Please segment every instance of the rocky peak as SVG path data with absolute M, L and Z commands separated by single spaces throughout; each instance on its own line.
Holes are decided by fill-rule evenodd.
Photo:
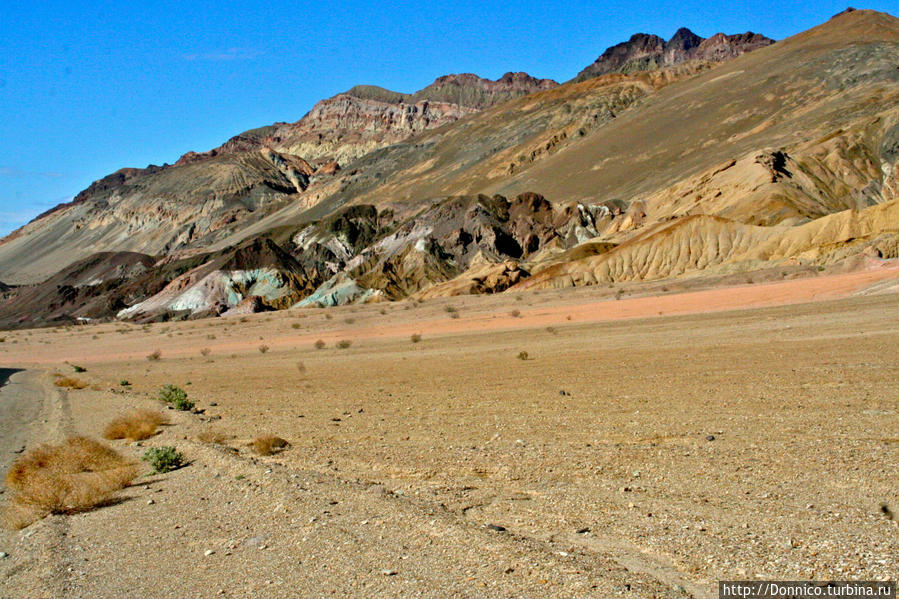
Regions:
M 447 75 L 437 78 L 432 84 L 412 95 L 413 100 L 426 100 L 448 101 L 470 108 L 482 109 L 497 103 L 532 93 L 549 89 L 558 86 L 558 82 L 548 79 L 538 79 L 523 72 L 509 72 L 494 81 L 469 73 Z
M 717 34 L 706 40 L 686 28 L 681 28 L 666 42 L 658 36 L 641 33 L 633 35 L 629 40 L 606 49 L 597 60 L 579 73 L 575 80 L 581 81 L 613 72 L 628 72 L 648 70 L 664 66 L 677 64 L 691 60 L 723 61 L 763 46 L 772 44 L 773 40 L 761 35 L 750 32 L 734 35 Z
M 687 28 L 683 27 L 678 30 L 666 44 L 666 50 L 689 50 L 699 46 L 703 40 L 703 38 L 697 35 Z

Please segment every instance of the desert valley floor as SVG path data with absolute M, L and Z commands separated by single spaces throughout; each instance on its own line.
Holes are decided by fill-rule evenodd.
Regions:
M 147 446 L 174 445 L 188 457 L 189 465 L 167 474 L 143 476 L 104 507 L 76 515 L 48 517 L 22 530 L 0 532 L 0 597 L 139 597 L 146 588 L 159 597 L 430 596 L 501 597 L 715 597 L 718 579 L 858 579 L 894 577 L 899 535 L 892 513 L 898 509 L 899 411 L 899 268 L 887 261 L 878 269 L 786 281 L 692 290 L 640 289 L 617 300 L 600 287 L 266 313 L 246 317 L 138 325 L 114 323 L 6 333 L 0 348 L 0 365 L 13 370 L 0 395 L 0 466 L 5 471 L 23 448 L 76 433 L 98 437 L 110 418 L 132 407 L 155 407 L 158 388 L 170 382 L 187 390 L 199 413 L 169 412 L 172 423 L 143 443 L 109 442 L 136 459 Z M 292 446 L 272 457 L 256 457 L 246 443 L 264 432 L 283 436 Z M 86 389 L 64 391 L 52 385 L 57 373 L 87 382 Z

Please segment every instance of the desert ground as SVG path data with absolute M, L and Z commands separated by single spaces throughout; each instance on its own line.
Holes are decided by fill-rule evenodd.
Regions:
M 174 445 L 187 456 L 187 466 L 165 474 L 145 473 L 104 507 L 75 514 L 49 516 L 21 530 L 0 530 L 0 597 L 267 597 L 368 596 L 489 597 L 715 597 L 718 579 L 875 579 L 895 577 L 899 530 L 892 514 L 899 509 L 899 394 L 899 267 L 889 262 L 865 271 L 713 288 L 636 286 L 618 299 L 600 287 L 279 312 L 232 318 L 138 325 L 114 323 L 4 333 L 0 353 L 6 385 L 0 391 L 0 466 L 4 471 L 29 447 L 77 433 L 99 438 L 106 422 L 133 407 L 165 408 L 154 398 L 165 383 L 179 385 L 196 403 L 195 413 L 168 411 L 171 423 L 149 440 L 106 442 L 136 460 L 150 446 Z M 280 435 L 292 444 L 276 456 L 257 457 L 247 444 L 261 434 Z M 52 384 L 56 375 L 74 376 L 88 384 L 83 390 L 64 390 Z

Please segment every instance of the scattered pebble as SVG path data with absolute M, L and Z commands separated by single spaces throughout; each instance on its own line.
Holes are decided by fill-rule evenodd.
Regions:
M 500 532 L 506 531 L 506 528 L 502 526 L 493 524 L 488 524 L 487 527 L 489 529 Z
M 209 406 L 210 405 L 212 407 L 216 407 L 218 405 L 217 402 L 210 402 Z
M 8 554 L 5 552 L 0 552 L 0 559 L 3 559 L 8 557 Z
M 577 534 L 585 534 L 590 532 L 590 528 L 588 527 L 584 527 L 577 530 Z
M 155 504 L 155 500 L 151 499 L 150 498 L 147 502 L 147 505 L 151 505 Z
M 384 569 L 386 570 L 382 570 L 382 574 L 386 576 L 393 576 L 397 574 L 398 573 L 394 570 L 390 569 Z
M 710 442 L 715 440 L 717 438 L 713 435 L 708 435 L 706 438 L 706 440 Z
M 211 550 L 207 550 L 204 552 L 204 556 L 210 556 L 214 554 L 214 551 L 210 549 Z

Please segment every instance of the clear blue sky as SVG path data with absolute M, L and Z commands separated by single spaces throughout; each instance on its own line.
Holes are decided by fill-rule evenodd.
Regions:
M 566 80 L 595 59 L 607 47 L 641 31 L 669 37 L 682 25 L 703 36 L 752 30 L 780 39 L 820 23 L 845 8 L 847 0 L 786 0 L 779 2 L 698 0 L 491 2 L 486 0 L 436 3 L 409 2 L 385 3 L 352 1 L 331 3 L 237 2 L 17 2 L 10 0 L 0 5 L 0 236 L 120 167 L 172 162 L 187 150 L 208 150 L 243 130 L 280 121 L 297 121 L 319 100 L 364 82 L 411 93 L 445 73 L 472 72 L 495 79 L 507 71 L 526 71 L 535 76 Z M 895 11 L 895 0 L 877 0 L 865 7 Z

